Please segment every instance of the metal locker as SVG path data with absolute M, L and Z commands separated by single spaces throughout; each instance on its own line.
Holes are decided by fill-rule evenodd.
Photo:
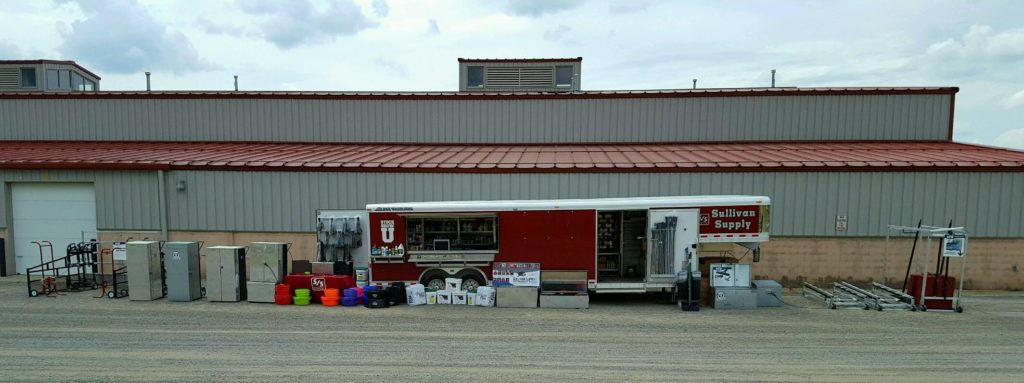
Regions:
M 256 282 L 282 283 L 287 272 L 286 261 L 287 263 L 287 248 L 288 244 L 284 243 L 270 242 L 253 242 L 249 248 L 249 282 Z
M 160 241 L 133 241 L 126 244 L 126 261 L 130 300 L 141 301 L 155 300 L 163 297 L 163 274 L 160 250 Z
M 198 242 L 165 242 L 164 247 L 164 263 L 166 272 L 167 290 L 167 297 L 169 301 L 186 302 L 199 299 L 202 295 L 200 277 L 200 256 L 199 252 L 200 246 Z
M 214 246 L 208 248 L 206 257 L 207 267 L 207 275 L 206 288 L 208 301 L 218 301 L 235 302 L 246 299 L 245 259 L 246 255 L 245 248 L 240 246 Z

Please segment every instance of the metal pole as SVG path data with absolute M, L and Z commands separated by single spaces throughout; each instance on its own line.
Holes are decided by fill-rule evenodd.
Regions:
M 909 261 L 907 267 L 903 284 L 903 290 L 906 291 L 910 272 L 913 262 L 917 244 L 920 236 L 920 229 L 923 219 L 919 219 L 919 222 L 917 226 L 918 230 L 919 231 L 915 231 L 915 236 Z
M 160 206 L 160 227 L 162 240 L 166 241 L 168 237 L 167 216 L 168 214 L 165 181 L 165 175 L 163 170 L 158 170 L 158 203 Z
M 890 249 L 890 238 L 892 229 L 890 227 L 887 231 L 885 243 L 885 248 L 883 256 L 883 260 L 882 271 L 883 274 L 882 279 L 882 284 L 888 285 L 887 276 L 887 260 Z

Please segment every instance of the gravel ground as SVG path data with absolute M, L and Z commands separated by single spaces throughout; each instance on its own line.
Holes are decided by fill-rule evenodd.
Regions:
M 886 312 L 824 309 L 795 292 L 785 295 L 791 306 L 750 311 L 717 311 L 683 312 L 652 297 L 597 296 L 590 310 L 510 309 L 446 306 L 399 307 L 383 309 L 277 306 L 267 304 L 112 300 L 93 298 L 94 292 L 71 293 L 55 298 L 28 298 L 21 277 L 0 278 L 0 381 L 125 381 L 312 382 L 337 380 L 458 382 L 553 381 L 562 382 L 637 381 L 1021 381 L 1024 371 L 1024 294 L 1003 292 L 973 293 L 964 299 L 965 313 Z

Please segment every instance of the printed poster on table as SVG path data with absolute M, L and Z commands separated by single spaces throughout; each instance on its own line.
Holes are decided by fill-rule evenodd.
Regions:
M 539 287 L 540 281 L 540 263 L 525 263 L 495 262 L 493 265 L 492 280 L 494 286 L 534 287 Z

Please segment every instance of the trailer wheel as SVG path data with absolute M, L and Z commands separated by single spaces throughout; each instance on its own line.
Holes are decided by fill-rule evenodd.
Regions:
M 37 290 L 33 289 L 29 291 L 29 296 L 32 297 L 36 297 L 40 294 L 39 293 Z
M 112 290 L 107 293 L 107 297 L 110 299 L 114 299 L 117 298 L 117 292 Z
M 475 290 L 482 286 L 486 286 L 486 282 L 479 276 L 474 273 L 469 275 L 463 276 L 462 285 L 462 290 L 466 291 Z

